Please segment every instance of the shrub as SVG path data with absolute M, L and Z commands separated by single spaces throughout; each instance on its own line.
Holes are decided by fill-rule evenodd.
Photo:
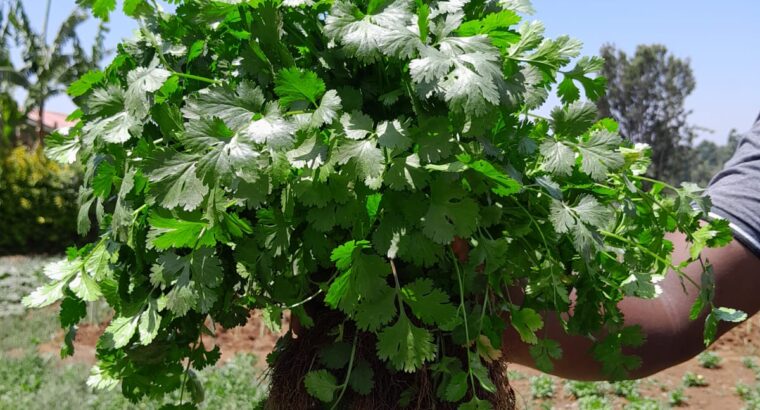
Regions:
M 60 165 L 46 158 L 40 149 L 35 149 L 19 146 L 9 151 L 6 156 L 0 158 L 0 254 L 27 253 L 44 253 L 59 252 L 77 239 L 76 215 L 78 210 L 77 203 L 77 190 L 80 183 L 80 176 L 74 168 Z

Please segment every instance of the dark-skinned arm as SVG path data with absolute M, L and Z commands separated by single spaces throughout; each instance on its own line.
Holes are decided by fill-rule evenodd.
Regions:
M 642 358 L 642 366 L 630 375 L 634 378 L 645 377 L 688 360 L 704 350 L 703 334 L 705 313 L 697 320 L 689 321 L 689 313 L 698 293 L 698 289 L 686 282 L 686 294 L 677 275 L 671 272 L 660 284 L 663 291 L 658 298 L 650 300 L 626 297 L 619 306 L 624 314 L 626 325 L 640 325 L 648 340 L 640 347 L 626 352 Z M 742 310 L 751 316 L 760 310 L 760 259 L 739 242 L 735 240 L 726 247 L 704 250 L 702 257 L 713 265 L 715 276 L 715 305 Z M 544 318 L 548 336 L 562 344 L 563 357 L 555 363 L 553 374 L 564 378 L 580 380 L 605 380 L 600 364 L 592 358 L 590 351 L 592 343 L 588 338 L 567 335 L 563 330 L 555 314 Z M 511 362 L 531 367 L 535 365 L 529 353 L 529 346 L 522 342 L 512 329 L 504 333 L 503 347 L 506 358 Z M 676 264 L 688 258 L 688 248 L 684 235 L 673 234 L 668 237 L 674 244 L 673 260 Z M 699 284 L 703 268 L 697 261 L 685 269 L 685 273 Z M 722 322 L 718 328 L 718 337 L 738 324 Z

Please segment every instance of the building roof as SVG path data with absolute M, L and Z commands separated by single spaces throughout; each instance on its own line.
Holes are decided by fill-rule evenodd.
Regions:
M 61 113 L 49 111 L 44 111 L 43 116 L 43 124 L 46 130 L 51 131 L 61 128 L 74 126 L 77 122 L 67 121 L 68 114 Z M 29 113 L 28 118 L 32 123 L 37 124 L 39 118 L 39 114 L 37 110 L 33 110 Z

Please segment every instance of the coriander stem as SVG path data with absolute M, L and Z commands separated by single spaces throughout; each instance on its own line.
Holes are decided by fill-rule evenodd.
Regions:
M 661 184 L 666 187 L 674 191 L 678 191 L 678 188 L 677 188 L 672 185 L 662 181 L 658 181 L 658 180 L 643 176 L 633 175 L 631 176 L 634 178 L 643 181 L 649 182 L 655 184 Z
M 463 282 L 458 260 L 451 249 L 448 250 L 453 261 L 457 276 L 460 294 L 460 303 L 459 308 L 462 312 L 463 321 L 465 332 L 466 341 L 465 346 L 467 357 L 467 365 L 468 373 L 474 396 L 476 393 L 476 387 L 472 370 L 470 365 L 471 359 L 471 352 L 468 346 L 470 342 L 469 329 L 467 318 L 467 314 L 464 301 L 464 289 Z
M 338 397 L 335 402 L 331 408 L 331 410 L 335 410 L 342 399 L 348 385 L 352 370 L 355 357 L 355 353 L 358 339 L 359 330 L 356 328 L 351 353 L 344 382 L 341 387 L 341 390 Z

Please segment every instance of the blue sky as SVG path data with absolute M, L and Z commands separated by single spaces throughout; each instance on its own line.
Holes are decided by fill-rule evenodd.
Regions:
M 638 44 L 664 43 L 675 56 L 690 59 L 697 82 L 696 90 L 687 101 L 687 108 L 692 110 L 691 123 L 713 130 L 714 133 L 703 132 L 699 136 L 723 143 L 730 130 L 735 127 L 741 131 L 748 129 L 760 111 L 760 15 L 760 0 L 731 0 L 719 2 L 702 0 L 533 0 L 537 13 L 535 17 L 545 22 L 549 36 L 567 34 L 584 41 L 584 54 L 596 54 L 602 44 L 611 43 L 632 54 Z M 130 36 L 136 24 L 119 12 L 112 16 L 106 45 L 113 49 L 120 39 Z M 53 0 L 51 12 L 50 31 L 54 31 L 75 6 L 75 0 Z M 44 0 L 23 0 L 32 22 L 41 25 L 44 12 Z M 71 111 L 75 106 L 65 97 L 59 97 L 49 102 L 50 110 L 65 112 Z M 88 45 L 95 36 L 97 24 L 93 19 L 81 27 L 81 37 Z

